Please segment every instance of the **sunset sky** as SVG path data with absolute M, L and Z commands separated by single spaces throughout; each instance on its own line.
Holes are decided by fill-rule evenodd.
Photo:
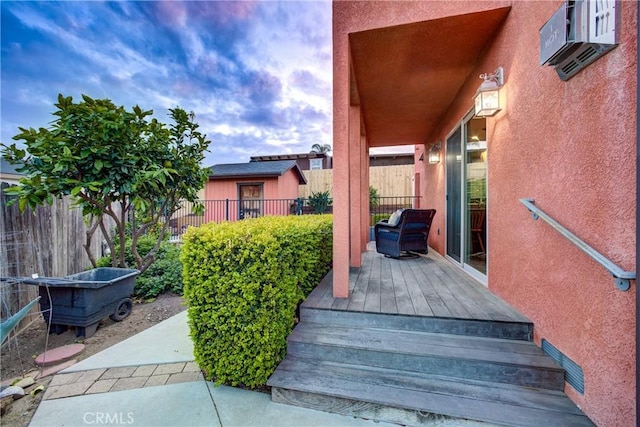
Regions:
M 160 121 L 169 122 L 168 109 L 178 106 L 195 113 L 201 130 L 212 142 L 204 164 L 245 162 L 253 155 L 308 152 L 314 143 L 332 144 L 332 97 L 331 3 L 327 1 L 274 2 L 270 1 L 218 2 L 214 1 L 174 2 L 101 2 L 87 1 L 43 2 L 1 1 L 1 142 L 9 145 L 20 127 L 47 127 L 51 120 L 58 93 L 80 100 L 81 93 L 96 98 L 106 98 L 129 109 L 135 105 L 152 110 Z

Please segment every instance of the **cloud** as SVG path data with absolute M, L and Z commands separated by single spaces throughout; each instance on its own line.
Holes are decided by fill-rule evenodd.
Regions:
M 322 96 L 326 97 L 331 91 L 331 86 L 330 82 L 321 79 L 312 72 L 308 70 L 295 70 L 289 77 L 289 82 L 291 86 L 302 91 L 304 93 L 316 96 Z
M 249 71 L 242 79 L 243 88 L 246 92 L 250 100 L 259 106 L 270 105 L 272 104 L 280 98 L 282 90 L 282 85 L 279 78 L 267 72 Z
M 227 1 L 87 2 L 1 2 L 1 142 L 8 143 L 19 127 L 46 127 L 53 118 L 54 105 L 58 92 L 79 99 L 83 93 L 95 98 L 108 98 L 129 109 L 134 105 L 153 110 L 160 121 L 168 121 L 168 108 L 179 106 L 196 113 L 196 120 L 212 142 L 206 164 L 243 161 L 254 155 L 299 152 L 307 152 L 313 143 L 331 143 L 331 2 L 315 2 Z

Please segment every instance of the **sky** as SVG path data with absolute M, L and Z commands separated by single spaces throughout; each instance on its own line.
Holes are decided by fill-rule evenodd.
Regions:
M 1 0 L 0 4 L 1 22 L 1 61 L 0 92 L 1 143 L 11 144 L 20 127 L 48 127 L 53 119 L 54 106 L 59 92 L 80 101 L 82 93 L 96 99 L 107 98 L 129 110 L 135 105 L 154 112 L 154 118 L 169 124 L 168 109 L 178 106 L 195 114 L 195 120 L 211 142 L 203 165 L 247 162 L 252 155 L 307 153 L 313 144 L 332 144 L 332 58 L 330 1 L 196 1 L 190 2 L 168 1 L 107 2 L 97 1 L 33 2 Z

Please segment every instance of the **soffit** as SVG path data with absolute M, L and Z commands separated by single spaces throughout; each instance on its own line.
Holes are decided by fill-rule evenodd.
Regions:
M 349 34 L 351 62 L 350 80 L 351 104 L 361 105 L 363 122 L 369 146 L 374 147 L 426 142 L 438 129 L 438 124 L 477 64 L 478 60 L 504 21 L 510 9 L 507 7 L 480 12 L 453 16 L 439 19 L 353 33 Z

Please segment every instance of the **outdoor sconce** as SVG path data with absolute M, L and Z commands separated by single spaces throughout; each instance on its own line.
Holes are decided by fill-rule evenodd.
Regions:
M 430 164 L 436 164 L 440 162 L 440 156 L 441 142 L 439 141 L 437 142 L 432 144 L 429 150 L 428 160 Z
M 499 67 L 494 73 L 484 73 L 479 76 L 483 81 L 476 93 L 475 98 L 475 115 L 478 117 L 489 117 L 494 115 L 501 110 L 499 96 L 500 88 L 504 85 L 503 76 L 503 68 Z

